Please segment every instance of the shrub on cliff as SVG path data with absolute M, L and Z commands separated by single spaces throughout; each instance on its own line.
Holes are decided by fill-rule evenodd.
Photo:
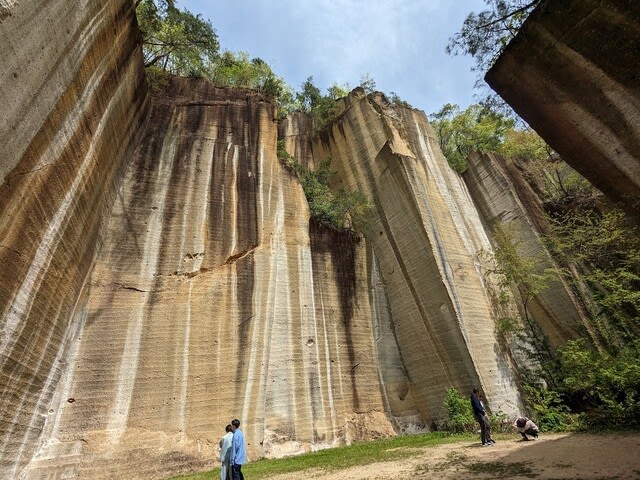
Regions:
M 349 191 L 331 186 L 331 179 L 336 175 L 330 168 L 331 158 L 326 159 L 314 170 L 302 165 L 291 155 L 286 151 L 284 141 L 279 140 L 277 150 L 278 158 L 284 167 L 299 179 L 307 200 L 312 218 L 329 227 L 339 231 L 349 230 L 354 231 L 364 231 L 370 221 L 372 206 L 368 199 L 359 191 Z

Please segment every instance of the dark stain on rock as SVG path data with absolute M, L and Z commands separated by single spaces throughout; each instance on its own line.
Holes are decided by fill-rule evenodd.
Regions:
M 236 263 L 237 286 L 236 287 L 236 304 L 238 311 L 237 340 L 240 354 L 240 358 L 247 358 L 251 349 L 256 347 L 251 342 L 252 321 L 255 315 L 253 307 L 255 264 L 254 258 L 252 252 L 239 259 Z M 247 373 L 241 360 L 236 363 L 235 387 L 236 393 L 235 397 L 239 399 L 243 396 L 244 390 L 246 383 Z
M 311 218 L 309 225 L 309 236 L 314 268 L 314 272 L 320 272 L 324 270 L 322 258 L 328 254 L 332 262 L 338 287 L 341 315 L 345 330 L 345 335 L 350 365 L 353 366 L 357 364 L 355 357 L 355 348 L 352 342 L 352 324 L 357 282 L 355 265 L 356 259 L 356 245 L 362 240 L 352 232 L 338 232 Z M 350 369 L 354 399 L 354 407 L 359 408 L 359 402 L 356 381 L 355 382 L 356 368 Z

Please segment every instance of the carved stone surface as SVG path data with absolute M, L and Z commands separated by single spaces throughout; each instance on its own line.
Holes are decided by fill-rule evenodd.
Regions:
M 133 17 L 133 3 L 128 1 L 85 1 L 80 9 L 75 2 L 49 0 L 10 2 L 11 14 L 0 22 L 0 102 L 2 109 L 0 122 L 0 478 L 14 478 L 34 454 L 45 420 L 56 411 L 50 410 L 51 398 L 61 375 L 67 365 L 69 344 L 78 333 L 83 313 L 83 291 L 100 243 L 105 217 L 113 202 L 124 159 L 145 116 L 146 90 L 140 47 Z
M 383 345 L 392 355 L 379 357 L 386 397 L 391 415 L 402 425 L 411 426 L 409 419 L 415 414 L 428 425 L 444 418 L 442 402 L 447 388 L 453 386 L 466 393 L 475 385 L 482 387 L 493 409 L 512 413 L 517 409 L 518 397 L 507 354 L 496 342 L 494 310 L 485 286 L 486 279 L 478 256 L 481 250 L 490 248 L 483 226 L 462 179 L 451 170 L 438 148 L 432 131 L 423 112 L 389 104 L 382 96 L 368 96 L 358 89 L 343 101 L 342 112 L 331 126 L 310 141 L 310 148 L 294 147 L 293 152 L 310 151 L 315 164 L 329 157 L 343 188 L 360 190 L 374 205 L 374 220 L 367 233 L 372 253 L 371 283 L 375 294 L 376 325 L 380 332 L 393 331 L 397 345 L 393 347 L 383 334 Z M 284 138 L 293 138 L 305 128 L 293 126 L 284 129 Z M 397 365 L 400 357 L 406 375 Z M 384 285 L 384 292 L 374 288 Z
M 640 2 L 624 0 L 551 0 L 541 4 L 526 21 L 522 29 L 486 75 L 486 80 L 567 162 L 626 210 L 640 219 L 640 78 L 638 74 L 638 50 L 640 43 Z
M 540 200 L 523 177 L 522 171 L 514 161 L 492 154 L 472 154 L 468 159 L 468 167 L 463 176 L 483 220 L 490 231 L 497 226 L 506 228 L 518 250 L 519 256 L 536 262 L 536 273 L 541 274 L 546 272 L 549 277 L 544 290 L 528 303 L 529 313 L 553 347 L 562 346 L 567 340 L 580 337 L 589 327 L 588 316 L 582 303 L 560 273 L 558 266 L 545 247 L 540 232 L 548 231 L 549 227 L 545 219 Z
M 252 457 L 281 455 L 342 443 L 349 434 L 352 440 L 395 434 L 386 416 L 376 364 L 368 299 L 364 241 L 311 223 L 300 183 L 277 161 L 275 108 L 250 91 L 216 88 L 205 81 L 173 79 L 167 89 L 152 99 L 152 111 L 139 147 L 129 161 L 85 295 L 83 314 L 66 378 L 60 383 L 54 404 L 55 418 L 43 433 L 47 441 L 27 470 L 34 477 L 53 470 L 58 474 L 107 479 L 136 472 L 137 477 L 163 477 L 180 470 L 213 467 L 218 441 L 231 419 L 240 417 Z

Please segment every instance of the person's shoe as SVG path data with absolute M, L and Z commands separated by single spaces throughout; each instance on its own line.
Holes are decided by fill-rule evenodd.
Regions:
M 495 440 L 492 439 L 487 442 L 488 443 L 492 445 L 496 443 Z
M 485 447 L 490 446 L 490 443 L 482 443 L 482 447 Z

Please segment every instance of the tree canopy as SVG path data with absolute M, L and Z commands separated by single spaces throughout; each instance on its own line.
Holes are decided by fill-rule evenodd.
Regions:
M 468 14 L 460 30 L 451 37 L 445 51 L 451 55 L 469 55 L 476 61 L 472 71 L 479 72 L 475 87 L 485 92 L 480 103 L 484 106 L 496 112 L 518 119 L 517 115 L 501 98 L 487 88 L 483 81 L 484 74 L 490 68 L 509 42 L 516 34 L 530 13 L 543 0 L 484 0 L 489 8 L 478 13 L 472 12 Z
M 210 22 L 186 10 L 179 10 L 175 5 L 174 0 L 138 0 L 136 4 L 136 11 L 143 41 L 143 48 L 145 67 L 156 67 L 175 75 L 186 76 L 203 76 L 208 72 L 218 55 L 219 47 L 218 38 Z
M 490 67 L 508 43 L 516 34 L 529 14 L 542 0 L 484 0 L 490 9 L 477 13 L 473 12 L 468 14 L 460 30 L 451 38 L 446 48 L 447 53 L 471 55 L 476 61 L 475 69 L 484 72 Z
M 466 160 L 469 154 L 474 151 L 491 152 L 497 152 L 507 131 L 513 128 L 514 122 L 510 119 L 498 114 L 480 105 L 471 105 L 464 111 L 457 105 L 447 103 L 439 111 L 431 114 L 430 118 L 443 153 L 452 167 L 459 172 L 463 172 L 467 165 Z

